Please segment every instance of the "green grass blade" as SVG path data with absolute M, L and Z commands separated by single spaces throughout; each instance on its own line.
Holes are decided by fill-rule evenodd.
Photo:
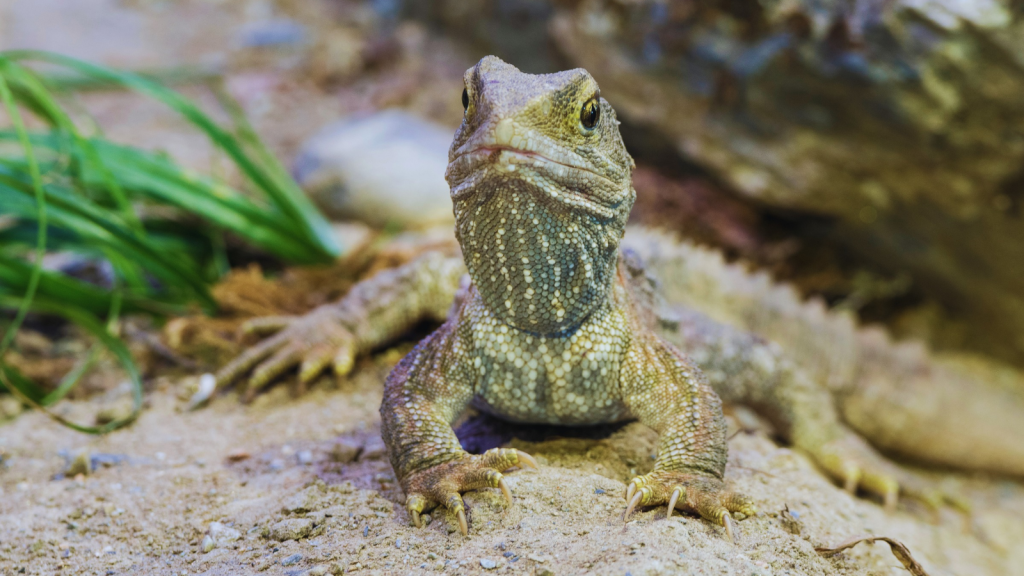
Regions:
M 54 224 L 68 229 L 78 235 L 84 242 L 102 250 L 116 251 L 130 260 L 141 264 L 170 287 L 185 287 L 211 310 L 217 307 L 209 292 L 207 283 L 197 272 L 177 259 L 175 254 L 167 254 L 150 240 L 136 235 L 123 222 L 68 190 L 52 184 L 43 187 L 50 217 Z M 33 219 L 33 214 L 27 208 L 28 186 L 16 177 L 0 168 L 0 204 L 10 214 L 26 219 Z
M 75 307 L 41 298 L 37 298 L 31 305 L 33 312 L 62 316 L 79 326 L 94 337 L 114 355 L 128 375 L 132 388 L 133 410 L 129 416 L 113 421 L 102 426 L 88 426 L 72 422 L 61 416 L 46 409 L 40 402 L 47 394 L 11 367 L 5 364 L 0 356 L 0 382 L 22 401 L 45 413 L 62 424 L 78 431 L 91 434 L 102 434 L 124 426 L 134 421 L 140 413 L 143 405 L 143 388 L 141 376 L 127 347 L 91 314 Z M 10 296 L 0 295 L 0 306 L 14 308 L 24 306 L 24 299 Z
M 247 154 L 238 139 L 218 125 L 194 104 L 176 92 L 142 76 L 115 70 L 77 60 L 69 57 L 39 51 L 9 51 L 0 53 L 0 57 L 15 61 L 39 61 L 62 66 L 82 75 L 118 84 L 155 98 L 176 111 L 207 134 L 213 143 L 227 153 L 243 172 L 282 212 L 285 217 L 301 231 L 319 261 L 326 262 L 331 261 L 341 252 L 327 222 L 290 178 L 283 178 L 277 168 L 276 161 L 267 169 Z
M 41 177 L 35 155 L 22 119 L 9 88 L 1 73 L 0 75 L 0 98 L 19 136 L 19 139 L 28 163 L 30 177 L 36 205 L 35 219 L 38 224 L 37 242 L 35 252 L 35 262 L 23 300 L 17 309 L 17 314 L 0 341 L 0 360 L 2 360 L 16 333 L 22 324 L 37 290 L 42 270 L 42 263 L 46 248 L 47 212 Z
M 72 136 L 76 145 L 83 153 L 85 163 L 92 166 L 101 175 L 105 186 L 115 200 L 123 216 L 136 233 L 144 235 L 144 229 L 117 180 L 112 177 L 107 167 L 100 160 L 90 141 L 84 138 L 74 123 L 35 75 L 25 68 L 0 56 L 0 75 L 4 76 L 11 82 L 17 83 L 22 89 L 22 93 L 31 99 L 32 108 L 45 111 L 45 117 L 52 123 Z
M 86 359 L 77 363 L 71 371 L 63 377 L 58 387 L 40 400 L 40 405 L 46 407 L 54 404 L 62 399 L 77 385 L 80 380 L 92 367 L 98 359 L 101 346 L 92 346 Z M 120 316 L 121 300 L 119 291 L 114 291 L 110 309 L 108 313 L 107 332 L 114 334 Z

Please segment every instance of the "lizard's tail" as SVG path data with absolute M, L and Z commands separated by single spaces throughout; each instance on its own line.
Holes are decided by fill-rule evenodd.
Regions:
M 985 470 L 1024 476 L 1024 374 L 1004 364 L 986 358 L 932 354 L 919 344 L 893 343 L 883 330 L 859 328 L 851 313 L 829 311 L 819 299 L 803 300 L 794 288 L 774 282 L 767 274 L 751 272 L 742 266 L 725 262 L 719 253 L 677 241 L 667 234 L 643 229 L 629 229 L 622 244 L 636 251 L 660 281 L 667 301 L 696 309 L 717 321 L 759 335 L 778 344 L 807 375 L 831 389 L 847 422 L 876 446 L 917 459 L 963 469 Z
M 840 398 L 839 406 L 846 422 L 868 438 L 879 448 L 914 459 L 965 469 L 982 470 L 1024 477 L 1024 375 L 1010 367 L 979 356 L 930 354 L 920 345 L 894 343 L 880 330 L 862 330 L 861 335 L 861 369 L 854 388 Z

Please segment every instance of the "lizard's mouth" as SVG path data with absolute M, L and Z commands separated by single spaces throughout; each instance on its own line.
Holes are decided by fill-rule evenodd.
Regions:
M 517 165 L 525 164 L 540 167 L 545 164 L 552 166 L 559 166 L 566 170 L 585 172 L 592 176 L 612 183 L 607 177 L 592 170 L 584 163 L 571 158 L 561 159 L 554 158 L 537 151 L 500 144 L 492 143 L 478 146 L 468 151 L 460 153 L 455 159 L 490 160 L 495 164 Z
M 613 218 L 618 202 L 608 205 L 586 191 L 615 189 L 615 183 L 607 177 L 572 159 L 561 160 L 553 158 L 536 151 L 493 143 L 488 143 L 457 154 L 448 165 L 448 176 L 453 200 L 462 199 L 479 191 L 483 180 L 500 176 L 517 177 L 528 182 L 532 181 L 548 195 L 562 197 L 554 199 L 570 203 L 596 217 L 604 219 Z M 552 192 L 549 186 L 541 186 L 544 181 L 558 183 L 559 193 Z

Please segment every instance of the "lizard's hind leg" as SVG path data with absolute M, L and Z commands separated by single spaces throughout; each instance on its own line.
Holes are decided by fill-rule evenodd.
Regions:
M 945 494 L 933 483 L 888 461 L 841 421 L 831 391 L 816 382 L 786 358 L 778 347 L 756 336 L 716 322 L 696 312 L 680 308 L 672 310 L 662 322 L 664 336 L 687 354 L 701 369 L 723 401 L 751 406 L 772 423 L 778 435 L 809 454 L 824 471 L 852 493 L 859 488 L 878 495 L 891 509 L 901 492 L 936 508 L 943 500 L 960 501 Z

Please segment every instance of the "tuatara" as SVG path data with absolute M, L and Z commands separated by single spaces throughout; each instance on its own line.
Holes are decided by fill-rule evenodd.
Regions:
M 431 318 L 444 323 L 402 360 L 387 379 L 381 413 L 384 438 L 412 518 L 439 504 L 453 509 L 467 532 L 461 493 L 475 488 L 498 487 L 511 499 L 501 474 L 510 467 L 534 464 L 530 456 L 514 449 L 495 449 L 476 456 L 463 451 L 450 424 L 469 405 L 516 422 L 580 425 L 638 419 L 661 434 L 655 470 L 628 483 L 625 514 L 638 506 L 665 505 L 693 512 L 732 531 L 732 517 L 757 513 L 751 499 L 725 489 L 726 438 L 720 399 L 749 404 L 775 423 L 779 435 L 806 451 L 848 489 L 864 488 L 893 505 L 901 491 L 936 506 L 948 495 L 888 461 L 841 421 L 840 416 L 881 447 L 935 463 L 1024 475 L 1024 378 L 1006 367 L 934 358 L 918 346 L 893 344 L 880 330 L 858 330 L 850 316 L 828 312 L 820 302 L 802 303 L 795 292 L 723 261 L 720 256 L 650 231 L 627 229 L 626 220 L 635 196 L 630 180 L 633 163 L 620 138 L 615 113 L 583 68 L 547 75 L 528 75 L 494 57 L 486 57 L 465 74 L 464 119 L 451 147 L 446 177 L 451 188 L 459 249 L 435 251 L 357 284 L 342 300 L 299 317 L 261 318 L 248 323 L 248 332 L 280 331 L 222 368 L 216 379 L 223 387 L 254 367 L 248 389 L 258 390 L 298 364 L 300 381 L 309 382 L 330 365 L 339 374 L 350 372 L 355 358 L 399 336 L 421 320 Z

